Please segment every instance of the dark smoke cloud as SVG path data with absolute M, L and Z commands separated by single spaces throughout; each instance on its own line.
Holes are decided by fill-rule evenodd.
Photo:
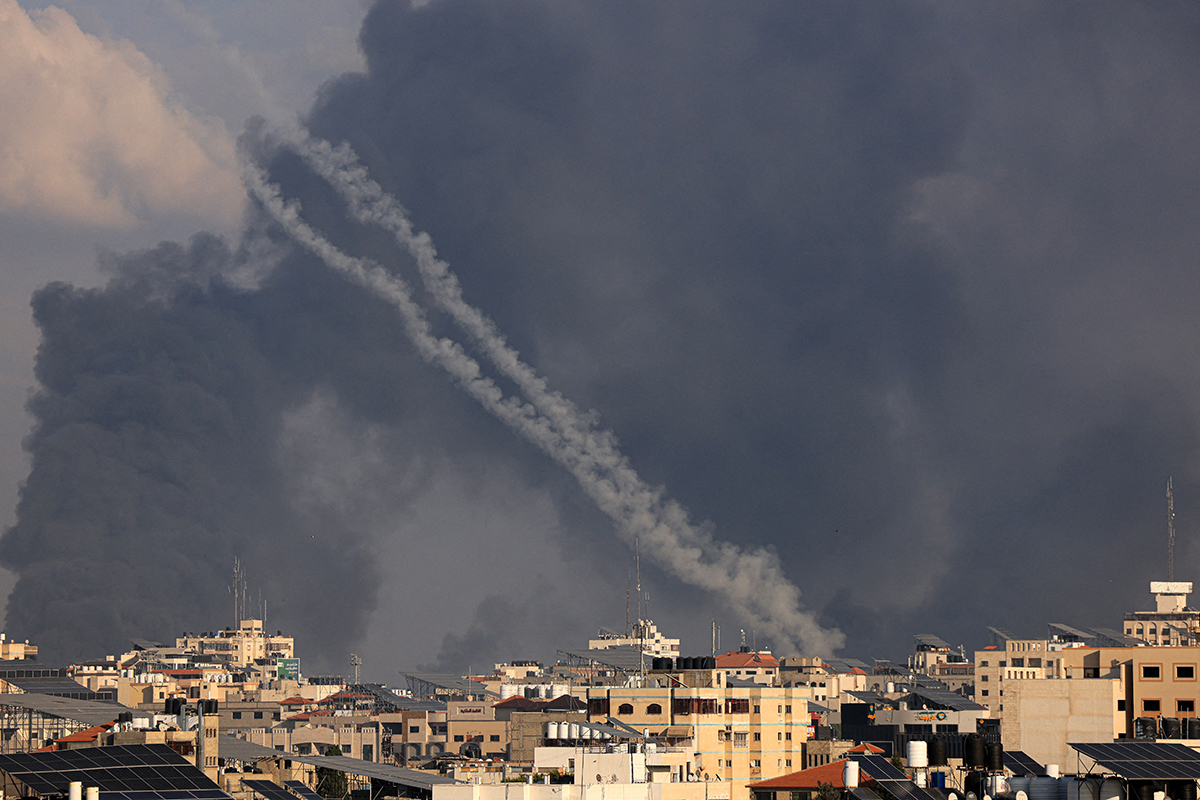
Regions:
M 351 145 L 460 275 L 467 300 L 487 312 L 526 358 L 580 406 L 597 409 L 640 471 L 735 543 L 770 543 L 825 624 L 845 630 L 854 655 L 900 655 L 910 634 L 928 629 L 971 646 L 989 623 L 1033 632 L 1047 620 L 1113 626 L 1166 571 L 1163 482 L 1174 473 L 1180 527 L 1176 576 L 1190 580 L 1198 552 L 1186 510 L 1200 507 L 1195 380 L 1187 365 L 1196 347 L 1198 158 L 1191 143 L 1200 115 L 1200 11 L 1183 4 L 850 5 L 831 3 L 618 3 L 438 0 L 424 5 L 382 1 L 370 11 L 360 35 L 369 70 L 327 84 L 307 121 L 316 136 Z M 547 657 L 549 631 L 578 647 L 595 624 L 618 624 L 629 558 L 606 522 L 550 463 L 495 424 L 410 351 L 393 312 L 297 252 L 258 267 L 261 283 L 238 290 L 225 277 L 262 259 L 250 246 L 232 253 L 205 239 L 126 257 L 113 284 L 92 293 L 50 286 L 34 302 L 43 335 L 31 476 L 0 556 L 22 576 L 9 607 L 8 627 L 68 653 L 97 650 L 123 635 L 172 635 L 224 615 L 223 577 L 237 552 L 283 604 L 278 614 L 332 664 L 364 634 L 382 659 L 463 667 L 497 657 Z M 336 245 L 412 273 L 386 235 L 350 223 L 331 190 L 258 131 L 250 133 L 262 163 Z M 654 617 L 704 652 L 713 601 L 646 567 Z M 422 577 L 440 556 L 428 539 L 438 503 L 496 509 L 495 523 L 462 521 L 452 569 Z M 482 499 L 467 486 L 502 487 L 545 504 L 535 517 Z M 539 565 L 582 592 L 528 594 Z M 135 585 L 113 577 L 147 562 L 153 574 Z M 502 549 L 540 548 L 525 566 Z M 339 484 L 360 454 L 370 469 Z M 370 612 L 379 595 L 405 604 Z

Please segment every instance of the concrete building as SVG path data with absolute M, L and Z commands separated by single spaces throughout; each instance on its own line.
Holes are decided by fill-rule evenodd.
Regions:
M 1200 633 L 1200 611 L 1187 607 L 1187 599 L 1193 590 L 1193 582 L 1165 582 L 1155 581 L 1150 583 L 1150 591 L 1155 603 L 1155 610 L 1129 612 L 1124 615 L 1124 632 L 1126 636 L 1154 645 L 1185 646 L 1197 646 Z
M 0 633 L 0 660 L 26 660 L 37 661 L 38 647 L 30 644 L 28 640 L 21 642 L 9 640 L 5 633 Z
M 1057 764 L 1067 769 L 1077 760 L 1067 742 L 1107 742 L 1125 734 L 1124 711 L 1119 710 L 1122 703 L 1123 685 L 1119 677 L 1087 680 L 1023 679 L 1007 681 L 1005 685 L 1004 710 L 1001 717 L 1001 740 L 1005 750 L 1022 750 L 1041 764 Z
M 176 639 L 176 648 L 214 657 L 227 663 L 241 667 L 246 667 L 257 661 L 277 662 L 281 659 L 294 659 L 294 638 L 280 634 L 271 636 L 264 632 L 262 619 L 242 619 L 238 628 L 198 635 L 190 634 Z
M 746 783 L 782 774 L 800 767 L 809 730 L 807 687 L 731 687 L 719 685 L 720 671 L 708 671 L 708 686 L 695 686 L 706 672 L 689 670 L 687 685 L 671 675 L 653 678 L 661 685 L 642 687 L 609 687 L 588 689 L 588 720 L 603 723 L 610 717 L 639 730 L 646 730 L 671 740 L 691 740 L 692 770 L 732 784 L 733 797 L 743 797 Z
M 732 651 L 716 656 L 716 668 L 725 674 L 726 678 L 748 681 L 768 686 L 780 686 L 780 661 L 768 651 L 752 651 L 747 646 L 736 651 Z
M 598 638 L 589 640 L 588 645 L 589 650 L 599 650 L 622 646 L 631 646 L 640 648 L 647 655 L 666 657 L 677 657 L 680 653 L 680 640 L 665 637 L 657 628 L 653 620 L 639 619 L 631 627 L 627 634 L 621 634 L 603 629 L 598 632 Z

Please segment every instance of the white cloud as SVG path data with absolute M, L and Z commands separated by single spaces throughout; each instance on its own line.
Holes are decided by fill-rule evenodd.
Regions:
M 68 13 L 53 7 L 29 14 L 14 0 L 0 0 L 0 131 L 0 212 L 18 212 L 100 227 L 127 227 L 156 215 L 185 215 L 222 227 L 236 223 L 246 199 L 238 177 L 233 143 L 222 125 L 202 122 L 168 97 L 168 86 L 153 63 L 129 43 L 109 41 L 84 33 Z

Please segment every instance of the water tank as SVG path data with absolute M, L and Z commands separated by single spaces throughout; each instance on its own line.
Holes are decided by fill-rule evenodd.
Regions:
M 1190 739 L 1200 739 L 1200 718 L 1187 718 L 1185 721 L 1185 738 Z
M 98 786 L 87 786 L 85 792 L 86 800 L 99 800 L 100 791 Z
M 1000 774 L 989 775 L 987 783 L 988 793 L 994 797 L 1008 792 L 1008 782 L 1004 775 Z
M 985 763 L 985 743 L 982 737 L 977 734 L 970 734 L 965 738 L 964 745 L 964 765 L 971 767 L 983 767 Z
M 1014 796 L 1015 800 L 1029 800 L 1029 796 L 1027 792 L 1023 790 L 1016 792 Z
M 81 781 L 73 781 L 69 783 L 68 800 L 82 800 L 82 796 L 83 790 Z
M 1046 776 L 1057 780 L 1060 776 L 1060 769 L 1058 764 L 1045 764 Z
M 1181 730 L 1182 726 L 1179 718 L 1171 717 L 1162 717 L 1160 721 L 1161 725 L 1162 738 L 1169 739 L 1178 739 L 1183 738 Z
M 925 788 L 927 783 L 927 774 L 924 770 L 916 772 L 913 776 L 913 781 L 918 787 Z
M 1169 781 L 1166 786 L 1166 790 L 1167 796 L 1174 800 L 1196 800 L 1197 796 L 1197 785 L 1195 781 L 1191 780 L 1180 780 L 1178 781 Z
M 1119 780 L 1114 778 L 1109 778 L 1102 781 L 1099 788 L 1099 800 L 1125 800 L 1125 791 L 1123 783 Z
M 559 737 L 559 722 L 550 722 L 546 724 L 546 731 L 545 738 L 548 740 L 557 740 Z
M 1015 776 L 1009 779 L 1009 787 L 1010 793 L 1016 794 L 1017 792 L 1022 791 L 1028 795 L 1030 787 L 1031 778 L 1023 776 Z
M 1080 800 L 1080 790 L 1078 781 L 1072 781 L 1067 787 L 1065 800 Z
M 930 766 L 944 766 L 948 765 L 947 743 L 945 738 L 941 737 L 937 737 L 929 741 L 928 756 Z
M 895 690 L 895 683 L 890 681 L 885 683 L 885 693 L 893 693 Z
M 1156 786 L 1153 781 L 1129 781 L 1129 800 L 1154 800 Z
M 499 693 L 501 700 L 509 699 L 514 696 L 518 688 L 511 684 L 501 684 Z
M 1153 739 L 1157 738 L 1157 720 L 1152 717 L 1139 717 L 1134 720 L 1134 738 L 1139 739 Z
M 965 776 L 964 783 L 964 788 L 968 796 L 980 797 L 985 793 L 984 778 L 984 773 L 980 771 L 972 771 Z
M 1030 783 L 1029 796 L 1030 800 L 1058 800 L 1058 779 L 1051 777 L 1034 777 Z
M 578 723 L 569 723 L 568 728 L 568 739 L 573 740 L 578 740 L 580 737 L 580 727 Z
M 709 656 L 704 658 L 704 669 L 709 670 L 716 669 L 716 662 L 715 657 Z
M 923 768 L 928 767 L 929 763 L 928 754 L 928 746 L 925 741 L 915 740 L 907 742 L 907 766 L 911 769 Z
M 848 789 L 858 788 L 859 782 L 859 766 L 858 762 L 848 758 L 845 762 L 843 770 L 843 778 L 844 786 Z
M 987 743 L 985 749 L 985 765 L 988 770 L 994 772 L 1002 772 L 1004 768 L 1003 763 L 1003 746 L 999 743 Z

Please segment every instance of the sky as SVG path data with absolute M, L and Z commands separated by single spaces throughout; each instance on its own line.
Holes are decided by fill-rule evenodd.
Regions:
M 393 682 L 397 669 L 464 669 L 581 646 L 597 627 L 623 629 L 637 541 L 649 614 L 690 653 L 708 653 L 715 620 L 726 648 L 746 643 L 793 652 L 901 659 L 919 632 L 973 648 L 987 643 L 986 625 L 1037 635 L 1048 622 L 1117 627 L 1123 612 L 1149 606 L 1147 581 L 1167 578 L 1166 479 L 1173 475 L 1176 513 L 1175 577 L 1192 580 L 1200 547 L 1196 351 L 1200 9 L 1189 3 L 790 3 L 430 2 L 148 3 L 120 0 L 54 6 L 0 0 L 0 100 L 14 112 L 0 117 L 0 485 L 8 635 L 41 643 L 50 661 L 119 651 L 130 637 L 162 638 L 231 624 L 231 562 L 241 557 L 269 627 L 295 632 L 308 671 L 347 672 L 351 651 L 362 655 L 366 676 Z M 444 262 L 462 296 L 427 280 Z M 248 193 L 241 164 L 251 164 L 269 188 Z

